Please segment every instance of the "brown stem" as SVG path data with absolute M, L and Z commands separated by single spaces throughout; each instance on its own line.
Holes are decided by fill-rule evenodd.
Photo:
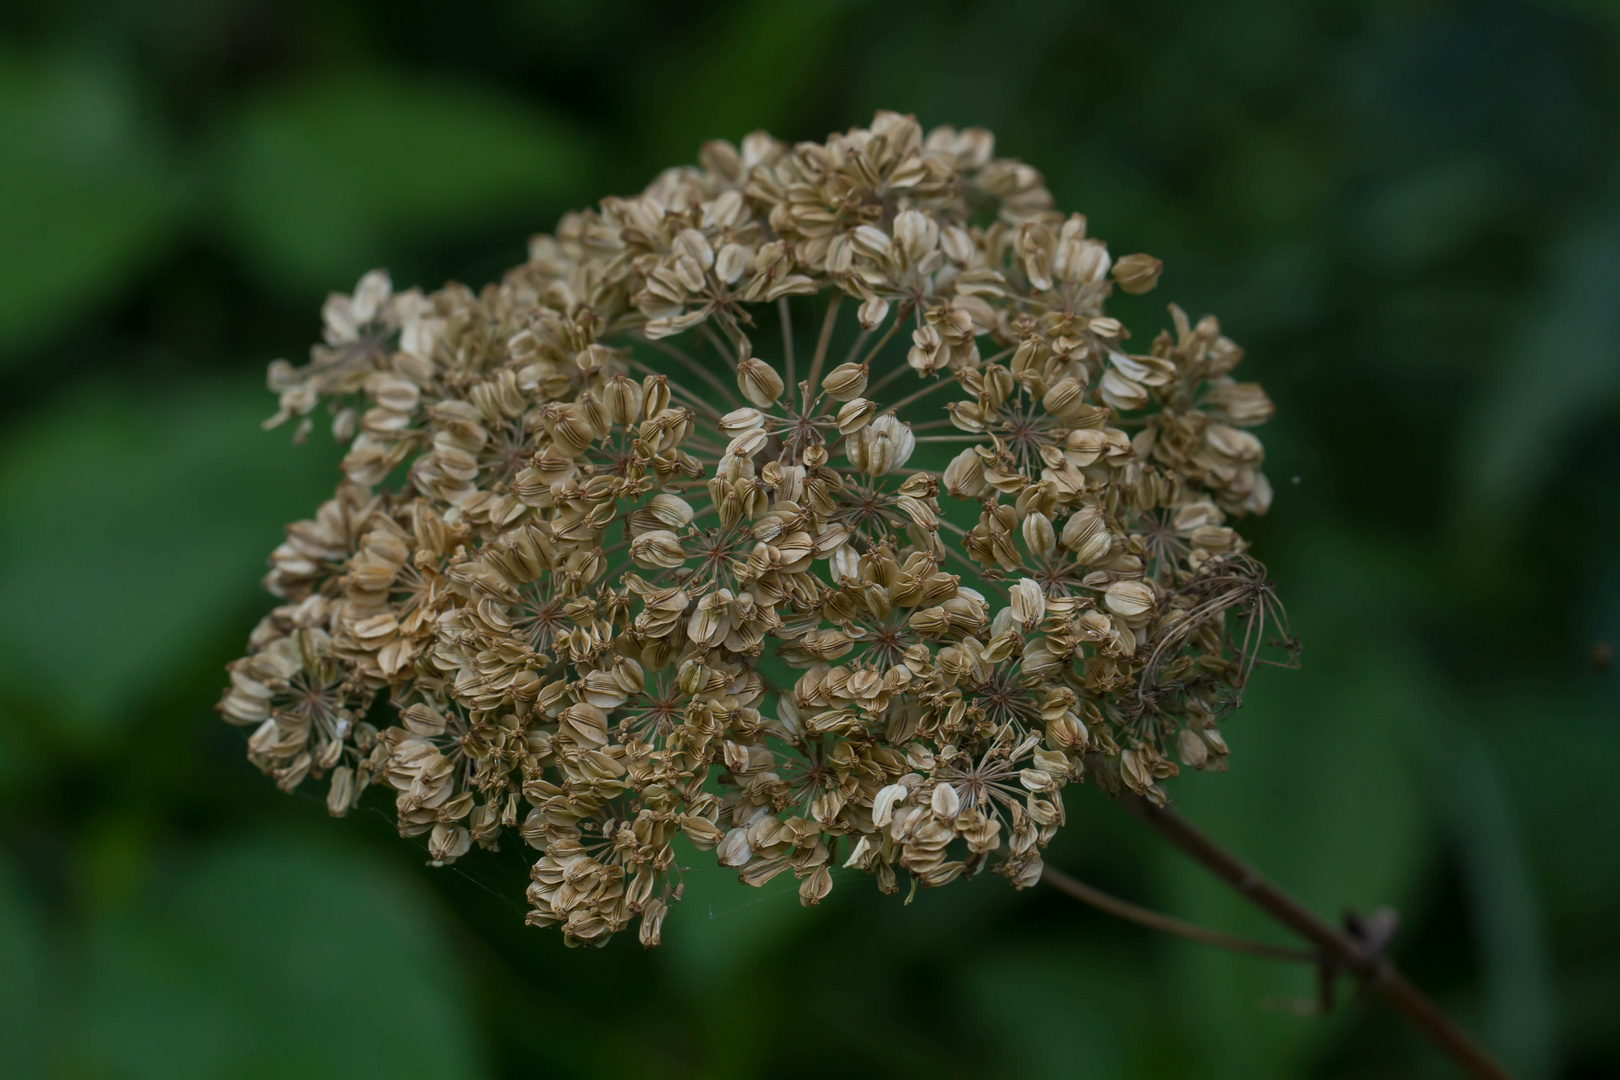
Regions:
M 931 393 L 943 387 L 956 385 L 954 380 L 938 379 L 937 381 L 916 391 L 890 406 L 886 411 L 894 413 Z
M 791 412 L 793 405 L 795 385 L 795 357 L 792 320 L 787 296 L 778 299 L 778 308 L 781 325 L 786 379 L 784 390 L 786 408 Z
M 711 404 L 695 392 L 681 384 L 671 380 L 669 386 L 673 393 L 680 395 L 683 403 L 690 407 L 699 408 L 715 419 L 720 419 L 723 414 Z M 630 366 L 647 374 L 667 377 L 667 375 L 639 361 L 630 360 Z
M 1248 955 L 1313 964 L 1317 962 L 1316 955 L 1306 950 L 1281 946 L 1225 934 L 1136 905 L 1090 886 L 1047 864 L 1042 871 L 1041 879 L 1071 897 L 1105 912 L 1151 929 L 1167 933 L 1200 943 Z
M 871 334 L 871 330 L 863 328 L 858 333 L 845 357 L 844 363 L 851 363 L 855 361 Z
M 741 401 L 729 386 L 711 371 L 682 349 L 668 344 L 662 340 L 638 337 L 638 341 L 676 360 L 707 382 L 721 394 L 723 398 L 735 406 L 741 406 Z
M 868 353 L 864 361 L 869 367 L 889 341 L 901 327 L 905 314 L 905 308 L 896 313 L 894 321 L 889 328 Z M 908 373 L 915 373 L 908 363 L 903 362 L 868 387 L 865 392 L 867 396 L 872 396 L 893 381 Z
M 700 332 L 708 343 L 714 348 L 722 361 L 735 370 L 740 362 L 733 354 L 735 350 L 728 347 L 726 342 L 719 336 L 709 324 L 704 324 L 701 328 Z
M 964 554 L 956 550 L 947 543 L 941 545 L 947 555 L 958 560 L 977 575 L 984 574 L 984 568 L 971 560 Z M 982 584 L 997 589 L 1004 595 L 1008 595 L 1009 591 L 1007 587 L 1001 583 L 981 576 L 980 580 Z M 966 535 L 965 531 L 954 525 L 941 519 L 940 524 L 957 531 L 960 535 Z
M 826 357 L 833 330 L 836 324 L 842 293 L 834 292 L 831 297 L 824 317 L 816 349 L 813 355 L 805 390 L 805 399 L 807 403 L 815 399 L 816 388 L 822 366 Z
M 1469 1035 L 1454 1025 L 1375 948 L 1334 927 L 1175 812 L 1128 793 L 1120 797 L 1127 808 L 1262 911 L 1317 947 L 1324 961 L 1349 972 L 1378 993 L 1470 1075 L 1488 1080 L 1509 1080 L 1509 1075 Z

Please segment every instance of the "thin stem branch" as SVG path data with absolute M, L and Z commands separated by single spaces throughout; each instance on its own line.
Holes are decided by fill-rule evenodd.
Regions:
M 862 327 L 845 356 L 844 363 L 851 363 L 855 361 L 873 331 Z
M 685 445 L 716 455 L 724 454 L 725 446 L 695 435 L 688 435 Z
M 714 330 L 707 322 L 701 327 L 700 332 L 708 343 L 714 348 L 721 360 L 735 371 L 740 361 L 734 354 L 736 350 L 727 344 Z
M 896 313 L 895 321 L 867 354 L 864 361 L 869 366 L 900 328 L 904 317 L 904 310 Z M 902 362 L 875 383 L 868 386 L 866 393 L 869 397 L 896 379 L 908 373 L 915 372 L 908 363 Z
M 942 545 L 946 555 L 957 560 L 979 577 L 977 583 L 996 589 L 1004 595 L 1010 595 L 1007 587 L 1002 583 L 983 577 L 984 568 L 970 559 L 947 543 Z M 946 524 L 942 519 L 941 525 Z
M 1308 950 L 1276 945 L 1222 933 L 1139 906 L 1092 887 L 1047 864 L 1043 868 L 1041 878 L 1066 895 L 1120 918 L 1192 941 L 1248 955 L 1311 964 L 1318 962 L 1318 957 Z
M 795 356 L 792 321 L 788 298 L 783 296 L 777 302 L 782 331 L 786 382 L 784 390 L 786 407 L 791 414 L 793 406 L 795 387 Z
M 836 324 L 839 307 L 842 299 L 842 293 L 834 291 L 832 295 L 824 318 L 806 384 L 805 399 L 807 403 L 814 400 L 817 381 L 829 347 L 833 330 Z
M 1469 1035 L 1451 1023 L 1416 987 L 1405 979 L 1381 950 L 1326 922 L 1305 906 L 1175 812 L 1155 805 L 1140 797 L 1128 793 L 1120 798 L 1128 809 L 1263 912 L 1319 949 L 1323 964 L 1349 972 L 1379 994 L 1470 1075 L 1485 1080 L 1509 1080 L 1509 1075 Z
M 638 336 L 637 340 L 678 361 L 707 382 L 721 394 L 723 398 L 738 408 L 742 403 L 730 386 L 685 351 L 660 340 Z
M 954 380 L 941 378 L 916 391 L 890 406 L 887 410 L 896 413 L 901 409 L 913 403 L 943 387 L 957 385 Z
M 681 395 L 682 401 L 689 406 L 699 408 L 706 412 L 714 419 L 719 420 L 723 415 L 710 403 L 694 392 L 677 382 L 670 381 L 669 385 L 672 392 Z M 647 374 L 656 375 L 661 375 L 665 374 L 640 361 L 630 360 L 630 366 Z

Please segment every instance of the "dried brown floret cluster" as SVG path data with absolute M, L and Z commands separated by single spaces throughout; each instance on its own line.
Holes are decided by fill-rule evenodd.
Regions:
M 1193 323 L 1172 305 L 1171 328 L 1137 351 L 1104 300 L 1154 288 L 1161 263 L 1143 254 L 1113 259 L 1080 216 L 1059 214 L 1035 169 L 994 155 L 988 131 L 922 130 L 912 118 L 881 112 L 870 127 L 791 147 L 762 134 L 703 148 L 700 167 L 669 169 L 641 194 L 564 217 L 498 285 L 396 293 L 380 271 L 325 306 L 325 337 L 306 366 L 272 365 L 280 422 L 297 418 L 301 435 L 324 400 L 347 450 L 338 492 L 273 552 L 267 588 L 284 601 L 256 629 L 220 709 L 250 731 L 249 758 L 287 790 L 320 780 L 332 813 L 345 814 L 372 784 L 393 789 L 402 834 L 426 835 L 433 860 L 447 863 L 512 831 L 539 853 L 528 892 L 532 923 L 559 926 L 571 942 L 600 943 L 636 919 L 650 945 L 681 888 L 674 841 L 681 835 L 756 886 L 791 872 L 808 905 L 828 895 L 835 866 L 869 871 L 883 891 L 939 885 L 992 868 L 1022 888 L 1040 877 L 1042 848 L 1064 822 L 1063 786 L 1086 777 L 1160 801 L 1176 767 L 1222 768 L 1227 750 L 1215 724 L 1240 695 L 1275 612 L 1268 580 L 1228 521 L 1270 503 L 1255 426 L 1273 411 L 1260 387 L 1230 377 L 1242 353 L 1209 317 Z

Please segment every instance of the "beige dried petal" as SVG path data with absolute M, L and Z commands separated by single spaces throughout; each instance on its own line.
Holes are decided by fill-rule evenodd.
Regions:
M 857 397 L 847 402 L 839 408 L 836 418 L 839 432 L 847 436 L 861 430 L 876 416 L 878 405 L 869 399 Z
M 986 488 L 984 462 L 973 447 L 956 454 L 944 471 L 943 478 L 947 493 L 956 498 L 977 498 Z
M 654 530 L 636 537 L 630 545 L 631 556 L 637 565 L 646 568 L 673 568 L 683 564 L 687 557 L 679 537 L 670 530 Z
M 663 899 L 655 898 L 646 903 L 642 910 L 642 917 L 638 932 L 638 942 L 645 947 L 653 947 L 661 943 L 661 929 L 668 911 L 668 904 Z
M 1057 537 L 1051 521 L 1045 514 L 1038 511 L 1033 511 L 1026 515 L 1021 525 L 1021 531 L 1026 546 L 1031 553 L 1039 557 L 1049 558 L 1057 548 Z
M 907 797 L 908 789 L 902 785 L 897 783 L 888 785 L 878 791 L 872 805 L 872 819 L 875 826 L 882 828 L 888 825 L 892 819 L 896 807 Z
M 616 374 L 608 379 L 603 391 L 603 405 L 610 420 L 617 425 L 628 425 L 640 418 L 643 403 L 646 398 L 644 386 L 622 374 Z
M 715 260 L 714 268 L 717 278 L 728 284 L 734 284 L 753 263 L 754 253 L 745 247 L 735 243 L 728 243 L 722 247 Z
M 1138 253 L 1121 257 L 1113 267 L 1113 275 L 1125 292 L 1135 294 L 1145 293 L 1152 290 L 1156 285 L 1162 270 L 1162 261 L 1145 254 Z
M 822 390 L 835 401 L 846 402 L 859 397 L 864 391 L 868 382 L 868 369 L 866 365 L 847 361 L 831 370 L 822 380 Z
M 876 329 L 887 317 L 890 310 L 890 302 L 884 298 L 874 296 L 863 301 L 858 310 L 858 319 L 862 327 L 867 330 Z
M 862 834 L 857 841 L 843 865 L 845 869 L 860 867 L 864 868 L 873 846 L 870 836 Z
M 748 830 L 741 828 L 733 828 L 727 832 L 717 845 L 716 850 L 717 859 L 720 865 L 734 868 L 746 865 L 754 856 L 748 840 Z
M 1116 370 L 1110 369 L 1104 373 L 1099 384 L 1099 390 L 1104 401 L 1111 406 L 1122 411 L 1132 411 L 1140 409 L 1146 405 L 1149 395 L 1145 387 L 1129 379 Z
M 352 804 L 355 796 L 354 770 L 347 765 L 334 768 L 331 778 L 327 799 L 328 810 L 332 816 L 341 817 L 345 815 Z
M 845 454 L 856 469 L 874 476 L 879 476 L 902 468 L 915 448 L 916 442 L 909 425 L 899 420 L 893 414 L 885 413 L 845 441 Z
M 1134 621 L 1147 615 L 1153 610 L 1155 599 L 1152 588 L 1142 581 L 1126 580 L 1115 582 L 1107 587 L 1104 598 L 1106 605 L 1110 611 L 1129 621 Z
M 1191 729 L 1184 728 L 1179 732 L 1177 740 L 1179 753 L 1183 763 L 1195 769 L 1202 769 L 1209 758 L 1209 746 L 1199 734 Z
M 830 893 L 833 883 L 829 868 L 824 865 L 818 867 L 800 883 L 799 892 L 801 903 L 806 906 L 815 906 Z
M 1063 546 L 1074 553 L 1075 561 L 1082 566 L 1093 565 L 1103 560 L 1112 548 L 1113 539 L 1101 510 L 1095 507 L 1085 507 L 1073 514 L 1065 524 L 1061 538 Z
M 748 459 L 753 457 L 765 448 L 769 441 L 769 435 L 764 428 L 754 428 L 735 436 L 727 445 L 725 452 L 726 457 L 738 459 Z
M 906 255 L 909 262 L 915 265 L 931 254 L 938 245 L 940 233 L 939 226 L 929 217 L 916 209 L 906 209 L 896 216 L 893 226 L 894 237 Z
M 707 270 L 715 264 L 715 254 L 706 237 L 696 229 L 685 228 L 677 235 L 672 246 L 677 255 L 690 258 L 699 264 L 702 269 Z
M 471 845 L 471 837 L 469 831 L 463 826 L 441 823 L 433 827 L 428 846 L 429 853 L 434 865 L 440 865 L 450 862 L 467 853 Z
M 1032 631 L 1044 616 L 1046 608 L 1044 592 L 1036 582 L 1026 578 L 1015 583 L 1009 591 L 1009 607 L 1014 618 L 1025 632 Z
M 764 427 L 764 415 L 758 408 L 744 407 L 727 413 L 719 420 L 719 430 L 730 437 Z
M 665 492 L 653 496 L 645 508 L 648 515 L 655 521 L 667 529 L 677 529 L 691 523 L 694 518 L 694 512 L 690 504 L 680 496 Z
M 1051 414 L 1063 419 L 1072 419 L 1083 414 L 1089 406 L 1085 398 L 1086 387 L 1081 381 L 1072 376 L 1067 376 L 1052 385 L 1046 392 L 1042 400 L 1043 407 Z
M 784 389 L 784 380 L 770 365 L 759 359 L 749 358 L 737 366 L 737 384 L 744 396 L 760 409 L 767 409 L 779 399 Z

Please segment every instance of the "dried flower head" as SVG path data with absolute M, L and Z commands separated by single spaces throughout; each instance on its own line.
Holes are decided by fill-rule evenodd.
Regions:
M 1222 768 L 1228 751 L 1217 729 L 1281 622 L 1273 587 L 1229 521 L 1269 506 L 1261 443 L 1249 430 L 1272 413 L 1263 391 L 1230 375 L 1242 354 L 1210 316 L 1195 323 L 1171 305 L 1170 327 L 1141 348 L 1103 306 L 1112 292 L 1154 289 L 1162 264 L 1146 254 L 1114 259 L 1080 215 L 1061 216 L 1034 168 L 995 157 L 988 131 L 922 130 L 911 117 L 881 112 L 869 127 L 790 147 L 763 134 L 703 148 L 700 167 L 668 170 L 641 194 L 564 217 L 497 286 L 397 293 L 381 271 L 326 304 L 324 338 L 306 366 L 271 365 L 279 423 L 327 406 L 347 451 L 337 494 L 274 551 L 267 587 L 284 602 L 257 627 L 220 708 L 228 721 L 252 727 L 248 755 L 284 788 L 324 781 L 332 813 L 346 813 L 373 783 L 393 789 L 402 834 L 423 836 L 440 864 L 512 834 L 535 849 L 530 922 L 559 926 L 570 942 L 599 944 L 634 921 L 650 945 L 682 888 L 674 844 L 680 835 L 755 886 L 791 872 L 807 905 L 827 896 L 835 866 L 867 870 L 884 891 L 938 885 L 991 868 L 1022 888 L 1040 878 L 1041 850 L 1064 821 L 1063 787 L 1086 778 L 1159 801 L 1178 767 Z

